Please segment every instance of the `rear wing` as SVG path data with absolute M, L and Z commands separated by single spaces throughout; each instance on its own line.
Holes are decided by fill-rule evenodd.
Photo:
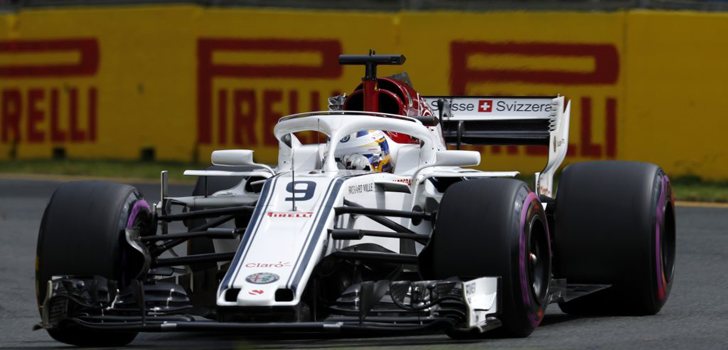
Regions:
M 541 145 L 548 146 L 548 161 L 542 172 L 536 174 L 536 185 L 538 193 L 552 198 L 553 175 L 565 158 L 568 146 L 570 104 L 562 96 L 548 97 L 475 97 L 429 96 L 424 98 L 427 104 L 439 118 L 443 137 L 447 143 L 454 144 L 459 148 L 461 144 L 482 145 Z

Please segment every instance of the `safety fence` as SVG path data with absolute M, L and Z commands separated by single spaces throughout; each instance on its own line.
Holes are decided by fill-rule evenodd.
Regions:
M 475 11 L 522 10 L 532 11 L 536 10 L 579 11 L 608 11 L 630 9 L 684 9 L 706 11 L 728 11 L 728 0 L 362 0 L 352 1 L 330 0 L 62 0 L 0 0 L 0 11 L 14 11 L 30 8 L 97 6 L 171 5 L 190 4 L 207 7 L 261 7 L 276 8 L 350 10 L 385 11 L 419 11 L 442 10 Z
M 203 161 L 217 148 L 253 148 L 259 161 L 275 162 L 278 147 L 271 129 L 281 115 L 304 111 L 325 109 L 328 96 L 353 90 L 361 75 L 359 67 L 339 67 L 335 60 L 340 53 L 364 53 L 373 47 L 380 53 L 404 53 L 408 59 L 403 68 L 382 67 L 380 75 L 407 70 L 416 88 L 425 95 L 565 95 L 573 102 L 569 161 L 609 159 L 641 160 L 658 163 L 673 175 L 693 174 L 712 179 L 728 179 L 728 152 L 722 139 L 727 128 L 728 92 L 728 35 L 728 14 L 713 12 L 686 12 L 639 10 L 604 12 L 361 12 L 201 8 L 187 5 L 42 9 L 32 9 L 0 15 L 0 159 L 65 157 Z M 545 149 L 533 146 L 484 147 L 484 168 L 536 171 L 543 166 Z

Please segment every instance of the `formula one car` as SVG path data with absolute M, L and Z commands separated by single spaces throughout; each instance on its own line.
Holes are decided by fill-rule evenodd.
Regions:
M 378 65 L 402 65 L 404 55 L 341 55 L 340 64 L 365 66 L 365 75 L 353 93 L 330 98 L 329 110 L 291 115 L 281 118 L 273 131 L 281 146 L 276 167 L 255 163 L 251 150 L 223 150 L 212 152 L 212 168 L 184 172 L 199 179 L 191 196 L 169 197 L 166 172 L 162 172 L 160 201 L 150 205 L 134 187 L 106 182 L 74 182 L 61 185 L 52 196 L 43 216 L 37 246 L 36 285 L 42 328 L 60 342 L 84 346 L 129 344 L 139 332 L 223 330 L 241 334 L 273 332 L 303 333 L 388 334 L 443 332 L 454 338 L 475 338 L 494 333 L 514 337 L 528 336 L 542 321 L 547 304 L 558 303 L 563 311 L 574 314 L 656 314 L 666 301 L 672 284 L 676 234 L 673 198 L 669 179 L 658 166 L 644 163 L 609 161 L 572 164 L 563 171 L 555 197 L 552 178 L 567 154 L 570 104 L 562 97 L 420 97 L 405 74 L 384 78 L 375 76 Z M 547 145 L 548 157 L 544 170 L 535 174 L 534 190 L 518 178 L 519 172 L 488 172 L 466 168 L 480 164 L 481 154 L 462 145 Z

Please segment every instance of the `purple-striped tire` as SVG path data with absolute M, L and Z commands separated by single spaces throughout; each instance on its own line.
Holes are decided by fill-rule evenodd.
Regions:
M 421 256 L 421 268 L 426 277 L 440 279 L 455 277 L 465 280 L 486 276 L 500 276 L 499 293 L 502 301 L 499 317 L 504 325 L 494 333 L 509 337 L 523 337 L 529 335 L 543 319 L 551 274 L 551 252 L 547 219 L 539 199 L 523 181 L 496 178 L 465 181 L 451 185 L 445 193 L 438 209 L 436 224 L 432 239 Z M 476 334 L 466 334 L 450 332 L 450 336 L 459 337 L 480 336 Z
M 143 264 L 143 256 L 127 245 L 124 234 L 126 228 L 149 228 L 150 214 L 149 206 L 134 187 L 102 181 L 83 181 L 63 184 L 54 192 L 44 212 L 37 243 L 36 287 L 39 306 L 45 294 L 48 280 L 53 276 L 59 275 L 80 276 L 99 276 L 116 281 L 118 286 L 123 289 L 139 272 Z M 49 336 L 61 342 L 79 346 L 119 346 L 127 344 L 135 338 L 137 332 L 116 332 L 85 330 L 65 326 L 62 322 L 55 328 L 48 329 Z
M 657 313 L 666 302 L 673 282 L 676 230 L 673 198 L 669 178 L 657 165 L 637 162 L 605 161 L 574 164 L 566 168 L 562 175 L 556 200 L 555 233 L 556 275 L 567 279 L 567 283 L 612 285 L 609 289 L 560 304 L 563 311 L 574 314 L 612 314 L 645 315 Z

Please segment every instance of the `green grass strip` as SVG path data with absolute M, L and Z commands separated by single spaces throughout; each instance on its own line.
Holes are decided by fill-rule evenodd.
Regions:
M 153 181 L 159 179 L 161 170 L 168 170 L 170 181 L 178 183 L 194 183 L 196 178 L 183 175 L 184 170 L 193 169 L 206 169 L 210 164 L 195 164 L 175 162 L 152 162 L 109 160 L 23 160 L 21 161 L 0 161 L 0 174 L 37 175 L 47 175 L 52 176 L 56 175 L 67 176 L 110 178 L 117 180 L 128 179 L 129 183 L 136 180 Z

